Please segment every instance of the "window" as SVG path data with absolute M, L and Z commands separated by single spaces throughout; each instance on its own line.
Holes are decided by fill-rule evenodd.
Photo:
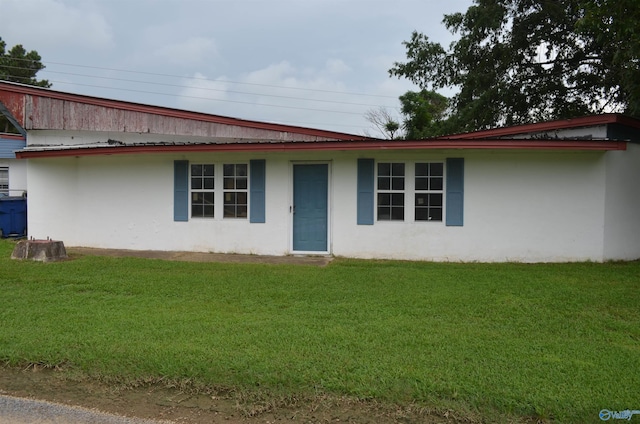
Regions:
M 377 191 L 377 220 L 404 220 L 405 163 L 378 163 Z
M 191 217 L 214 217 L 214 164 L 192 164 L 190 168 L 191 174 L 190 180 L 191 182 Z
M 247 191 L 248 185 L 248 164 L 223 164 L 223 171 L 224 193 L 224 218 L 247 218 L 248 193 Z
M 415 163 L 415 221 L 442 221 L 443 213 L 443 195 L 444 167 L 443 163 Z
M 9 194 L 9 171 L 7 167 L 0 167 L 0 196 Z

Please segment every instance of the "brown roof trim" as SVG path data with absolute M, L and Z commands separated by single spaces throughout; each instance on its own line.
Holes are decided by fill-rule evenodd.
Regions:
M 178 118 L 259 129 L 329 138 L 344 140 L 366 140 L 372 138 L 358 135 L 289 125 L 254 121 L 190 111 L 123 101 L 69 93 L 4 81 L 0 81 L 0 91 L 6 91 L 19 94 L 43 97 L 59 100 L 75 102 L 116 109 L 153 114 L 169 117 Z
M 549 150 L 594 151 L 626 150 L 626 142 L 612 141 L 538 140 L 507 140 L 500 139 L 479 141 L 471 140 L 443 140 L 393 141 L 387 140 L 306 142 L 292 142 L 252 143 L 188 144 L 171 145 L 163 144 L 135 145 L 116 145 L 112 147 L 105 146 L 52 149 L 48 148 L 17 151 L 15 156 L 20 159 L 35 158 L 81 156 L 129 154 L 174 153 L 209 152 L 277 152 L 387 150 L 444 149 L 475 150 Z
M 491 129 L 451 135 L 447 135 L 436 138 L 449 140 L 458 139 L 482 139 L 486 138 L 510 136 L 518 134 L 551 131 L 561 129 L 575 128 L 613 124 L 621 124 L 640 129 L 640 120 L 617 114 L 600 114 L 563 120 L 559 120 Z

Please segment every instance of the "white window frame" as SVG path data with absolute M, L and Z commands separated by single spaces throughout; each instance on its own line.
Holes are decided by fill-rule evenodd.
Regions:
M 414 191 L 413 198 L 414 222 L 442 222 L 444 219 L 444 203 L 445 165 L 443 161 L 416 161 L 414 164 Z M 428 200 L 433 195 L 440 195 L 440 205 L 418 204 L 418 195 L 425 195 Z M 418 175 L 418 165 L 427 165 L 428 169 L 426 175 Z M 418 209 L 427 210 L 428 219 L 418 219 Z M 440 165 L 442 171 L 440 175 L 431 172 L 432 165 Z M 418 188 L 417 179 L 426 179 L 427 184 L 427 188 Z M 433 219 L 429 212 L 431 210 L 440 210 L 440 216 Z
M 191 218 L 202 219 L 212 219 L 216 217 L 215 209 L 216 203 L 215 199 L 216 169 L 216 164 L 212 163 L 190 163 L 189 166 L 189 212 Z M 196 205 L 204 207 L 203 208 L 202 214 L 194 215 L 194 204 L 195 196 L 203 196 L 202 205 Z M 206 200 L 204 195 L 209 194 L 212 196 L 206 196 L 212 198 L 211 210 L 211 214 L 205 214 Z M 199 175 L 193 175 L 193 168 L 199 166 L 203 167 L 203 172 Z M 207 173 L 204 169 L 205 166 L 212 166 L 212 171 L 211 175 L 206 175 Z M 200 188 L 194 188 L 194 181 L 199 179 L 202 183 Z M 210 187 L 209 186 L 205 187 L 207 179 L 211 179 L 212 183 Z
M 407 171 L 408 167 L 406 161 L 381 161 L 376 163 L 376 178 L 375 182 L 376 190 L 376 221 L 381 222 L 404 222 L 406 219 L 407 205 Z M 389 175 L 381 175 L 380 170 L 381 165 L 389 165 Z M 381 195 L 389 195 L 389 203 L 382 206 L 380 204 Z M 393 219 L 394 213 L 394 207 L 396 211 L 402 209 L 402 219 L 397 218 Z M 388 188 L 380 188 L 382 180 L 389 178 L 389 184 Z M 380 210 L 381 207 L 389 208 L 389 214 L 381 217 Z M 403 171 L 402 175 L 394 171 L 395 165 L 402 165 Z M 399 183 L 402 182 L 400 189 L 397 185 L 394 189 L 394 183 Z M 401 205 L 397 201 L 402 197 Z
M 0 195 L 9 195 L 9 167 L 0 167 Z
M 248 219 L 249 213 L 249 164 L 245 162 L 237 163 L 223 163 L 222 168 L 223 192 L 223 219 Z M 239 166 L 244 167 L 244 175 L 238 173 Z M 245 201 L 244 203 L 238 201 L 238 196 L 243 196 Z M 229 167 L 233 167 L 232 175 L 228 173 Z M 228 213 L 233 209 L 233 214 Z M 242 212 L 244 209 L 244 215 Z

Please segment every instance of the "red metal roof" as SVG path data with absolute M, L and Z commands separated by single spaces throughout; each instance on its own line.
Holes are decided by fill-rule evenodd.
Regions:
M 626 142 L 618 141 L 545 138 L 515 138 L 519 135 L 571 128 L 591 127 L 616 123 L 640 129 L 640 121 L 615 114 L 601 115 L 501 128 L 446 136 L 423 140 L 384 140 L 336 132 L 286 125 L 245 120 L 221 116 L 61 92 L 48 89 L 0 81 L 0 101 L 26 129 L 46 129 L 104 131 L 154 134 L 149 143 L 126 143 L 120 142 L 78 146 L 29 146 L 15 154 L 19 158 L 154 153 L 269 151 L 349 151 L 447 149 L 471 150 L 501 149 L 548 150 L 626 150 Z M 152 140 L 160 137 L 171 139 L 172 135 L 190 142 L 158 142 Z
M 33 120 L 38 111 L 39 100 L 48 99 L 129 112 L 135 112 L 169 118 L 174 118 L 192 121 L 205 122 L 259 130 L 264 130 L 323 139 L 350 140 L 362 140 L 372 138 L 363 136 L 338 132 L 280 124 L 254 121 L 222 116 L 129 102 L 61 92 L 49 89 L 8 82 L 0 80 L 0 100 L 24 128 L 30 129 L 29 120 Z M 53 111 L 56 105 L 44 104 L 39 109 L 44 109 L 44 113 L 52 115 L 57 114 L 62 116 L 63 111 Z M 29 112 L 33 116 L 26 116 L 27 102 L 26 96 L 34 97 L 33 106 Z M 83 116 L 77 119 L 88 121 L 95 126 L 100 124 L 94 116 Z M 95 115 L 88 111 L 83 111 L 88 115 Z M 63 121 L 65 119 L 52 120 L 51 122 Z
M 534 133 L 573 128 L 590 127 L 611 124 L 620 124 L 640 129 L 640 120 L 617 114 L 601 114 L 562 120 L 549 121 L 537 123 L 512 126 L 471 132 L 438 137 L 438 139 L 485 139 L 512 136 L 521 134 Z

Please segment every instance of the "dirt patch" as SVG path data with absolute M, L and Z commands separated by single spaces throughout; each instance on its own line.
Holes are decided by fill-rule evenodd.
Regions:
M 161 384 L 150 384 L 139 387 L 121 387 L 79 377 L 66 372 L 32 367 L 25 369 L 0 367 L 0 394 L 31 398 L 76 406 L 81 406 L 130 417 L 169 420 L 177 423 L 198 424 L 220 423 L 237 424 L 278 423 L 282 424 L 307 423 L 377 423 L 381 424 L 402 423 L 468 423 L 477 421 L 464 417 L 458 417 L 450 413 L 440 413 L 413 406 L 400 407 L 337 397 L 319 396 L 312 399 L 275 399 L 249 402 L 234 394 L 220 394 L 206 393 L 202 390 L 197 392 Z
M 248 263 L 283 264 L 299 265 L 325 266 L 331 262 L 333 258 L 329 256 L 299 256 L 295 255 L 279 256 L 255 255 L 197 252 L 171 251 L 136 250 L 116 249 L 104 249 L 84 247 L 69 247 L 65 250 L 71 255 L 76 257 L 85 255 L 94 256 L 123 257 L 133 257 L 193 262 Z

